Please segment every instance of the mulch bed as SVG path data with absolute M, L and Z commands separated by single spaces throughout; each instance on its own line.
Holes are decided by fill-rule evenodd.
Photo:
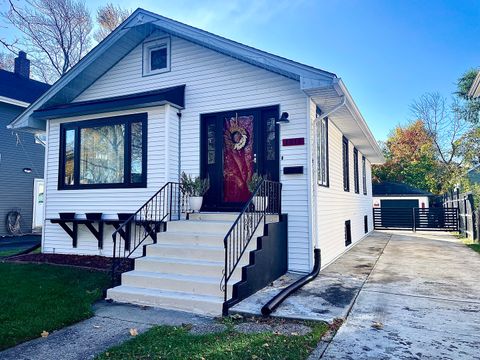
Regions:
M 37 254 L 27 254 L 10 257 L 7 261 L 17 262 L 40 263 L 71 266 L 78 267 L 95 269 L 97 270 L 110 271 L 112 266 L 113 259 L 108 257 L 98 256 L 77 255 L 59 254 L 44 254 L 41 253 Z M 134 266 L 134 259 L 123 259 L 121 264 L 118 269 L 122 272 L 126 271 L 133 270 Z

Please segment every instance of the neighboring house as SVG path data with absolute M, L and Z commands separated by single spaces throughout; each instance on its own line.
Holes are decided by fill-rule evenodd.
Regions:
M 467 172 L 467 176 L 471 184 L 480 184 L 480 164 L 473 167 L 469 170 Z
M 230 267 L 242 253 L 240 265 L 226 287 L 229 299 L 234 278 L 233 297 L 248 293 L 253 292 L 287 270 L 306 273 L 314 267 L 314 248 L 321 248 L 322 267 L 331 262 L 372 230 L 371 163 L 383 163 L 383 156 L 370 130 L 341 79 L 334 74 L 267 53 L 146 11 L 140 8 L 10 125 L 13 129 L 45 130 L 48 137 L 46 165 L 46 216 L 42 252 L 112 256 L 114 226 L 118 229 L 115 256 L 141 256 L 139 232 L 158 244 L 146 246 L 146 256 L 136 260 L 134 271 L 122 274 L 122 286 L 109 290 L 108 296 L 114 300 L 156 305 L 219 314 L 223 300 L 220 286 L 225 260 Z M 254 171 L 270 179 L 278 192 L 263 197 L 270 213 L 267 235 L 261 225 L 254 235 L 265 235 L 259 243 L 252 241 L 246 250 L 243 243 L 257 217 L 248 206 L 232 235 L 238 240 L 226 241 L 228 252 L 224 253 L 224 238 L 251 195 L 246 186 Z M 177 194 L 173 189 L 181 172 L 210 178 L 211 187 L 205 197 L 202 212 L 180 221 L 167 221 L 165 233 L 159 221 L 177 219 L 171 200 Z M 102 212 L 103 235 L 89 228 L 83 220 L 88 212 Z M 118 213 L 132 213 L 142 209 L 126 226 L 115 223 Z M 57 219 L 60 212 L 76 212 L 76 220 L 68 222 Z M 281 205 L 283 215 L 280 219 L 274 215 Z M 286 239 L 288 230 L 288 251 L 281 246 Z M 148 200 L 161 188 L 160 195 Z M 260 269 L 257 277 L 248 275 Z M 157 202 L 171 207 L 158 207 Z M 263 251 L 249 253 L 256 248 Z
M 415 188 L 403 183 L 385 182 L 378 183 L 374 183 L 372 187 L 373 189 L 373 208 L 429 208 L 429 201 L 434 195 L 430 192 Z
M 470 89 L 469 88 L 468 96 L 471 98 L 479 98 L 480 96 L 480 71 L 479 71 L 476 76 L 474 80 Z
M 20 114 L 33 102 L 51 87 L 47 84 L 30 79 L 30 63 L 24 52 L 20 52 L 19 57 L 15 59 L 14 73 L 0 69 L 0 236 L 9 235 L 12 231 L 16 234 L 29 233 L 40 228 L 43 222 L 43 195 L 44 147 L 36 138 L 34 134 L 9 130 L 6 126 Z

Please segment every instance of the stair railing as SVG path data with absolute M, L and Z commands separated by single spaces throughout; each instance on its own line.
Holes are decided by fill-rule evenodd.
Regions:
M 227 316 L 229 307 L 228 300 L 229 296 L 228 287 L 228 283 L 239 263 L 257 229 L 261 224 L 266 225 L 268 215 L 281 215 L 281 197 L 282 183 L 268 180 L 262 180 L 245 205 L 224 238 L 225 260 L 222 279 L 220 283 L 220 289 L 224 293 L 223 314 Z
M 150 238 L 154 244 L 157 242 L 157 234 L 165 229 L 165 225 L 167 221 L 181 220 L 181 214 L 188 211 L 187 202 L 187 194 L 183 191 L 180 183 L 172 182 L 168 182 L 159 190 L 140 208 L 123 222 L 114 224 L 116 230 L 112 233 L 113 245 L 112 274 L 112 283 L 115 285 L 118 281 L 117 271 L 125 266 L 125 262 L 128 258 L 143 256 L 143 251 L 141 255 L 136 254 L 137 249 L 144 244 L 146 240 Z

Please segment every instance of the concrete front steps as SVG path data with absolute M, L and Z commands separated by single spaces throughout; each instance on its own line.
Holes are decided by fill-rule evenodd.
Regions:
M 121 285 L 107 291 L 107 298 L 119 302 L 124 302 L 192 312 L 209 315 L 220 315 L 222 311 L 223 293 L 220 288 L 220 283 L 224 266 L 224 250 L 223 239 L 237 217 L 238 213 L 200 213 L 189 215 L 189 220 L 167 222 L 167 232 L 157 233 L 157 243 L 146 246 L 146 256 L 135 259 L 135 270 L 127 272 L 122 274 Z M 233 284 L 241 280 L 241 268 L 249 263 L 248 253 L 256 248 L 256 237 L 263 235 L 263 225 L 259 226 L 229 283 L 229 295 Z M 266 220 L 270 222 L 277 220 L 273 216 Z

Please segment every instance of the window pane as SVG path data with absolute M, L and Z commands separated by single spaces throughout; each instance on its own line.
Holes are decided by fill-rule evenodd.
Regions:
M 350 191 L 349 180 L 349 159 L 348 142 L 347 138 L 343 137 L 343 176 L 344 190 L 346 191 Z
M 215 159 L 216 139 L 216 124 L 214 123 L 209 123 L 207 129 L 207 158 L 208 156 L 207 162 L 210 166 L 210 164 L 215 164 Z
M 317 165 L 318 181 L 320 185 L 328 186 L 328 175 L 327 171 L 328 163 L 327 154 L 328 150 L 327 129 L 327 119 L 322 119 L 317 127 Z
M 276 138 L 276 119 L 272 117 L 267 119 L 266 130 L 266 160 L 275 160 L 276 156 L 276 146 L 275 148 L 276 141 L 275 136 Z
M 64 166 L 65 170 L 64 183 L 66 185 L 74 185 L 74 164 L 75 142 L 75 129 L 65 131 L 65 162 Z
M 142 143 L 143 142 L 142 135 L 142 122 L 131 123 L 131 183 L 138 183 L 142 182 L 143 167 L 142 158 L 142 150 L 143 152 Z
M 366 161 L 365 157 L 362 157 L 362 163 L 363 181 L 363 193 L 366 194 L 367 194 L 366 176 Z
M 150 69 L 153 70 L 163 69 L 167 67 L 167 48 L 165 47 L 163 48 L 155 49 L 150 52 Z
M 80 184 L 124 183 L 124 149 L 125 125 L 121 124 L 119 125 L 106 126 L 91 128 L 81 128 L 80 151 Z

